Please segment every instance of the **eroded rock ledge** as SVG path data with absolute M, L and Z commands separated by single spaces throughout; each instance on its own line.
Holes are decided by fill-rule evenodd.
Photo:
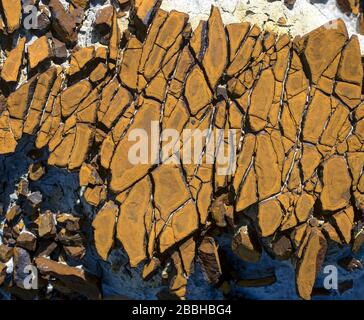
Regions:
M 85 200 L 99 210 L 93 222 L 95 246 L 101 258 L 106 260 L 117 240 L 129 255 L 131 268 L 146 260 L 143 276 L 146 280 L 171 260 L 175 269 L 170 281 L 170 295 L 185 297 L 187 281 L 197 255 L 210 282 L 227 290 L 228 282 L 224 277 L 219 259 L 217 234 L 227 232 L 234 233 L 233 251 L 245 261 L 258 262 L 263 249 L 278 259 L 291 259 L 296 265 L 297 292 L 303 299 L 310 299 L 315 280 L 331 241 L 358 249 L 363 241 L 364 179 L 364 135 L 363 70 L 357 36 L 348 37 L 345 25 L 340 19 L 292 41 L 287 35 L 279 36 L 244 22 L 224 26 L 218 8 L 212 7 L 209 21 L 202 21 L 193 33 L 187 15 L 176 11 L 166 12 L 159 8 L 160 0 L 139 0 L 132 3 L 131 28 L 122 34 L 118 25 L 120 11 L 111 6 L 95 21 L 102 26 L 107 46 L 75 47 L 80 14 L 89 1 L 72 1 L 73 5 L 67 12 L 58 0 L 50 0 L 49 4 L 51 36 L 48 32 L 28 47 L 24 58 L 25 41 L 20 37 L 9 50 L 1 71 L 0 154 L 14 153 L 19 140 L 25 135 L 35 135 L 35 148 L 49 150 L 48 165 L 78 171 Z M 126 154 L 131 145 L 127 135 L 134 128 L 143 128 L 150 134 L 151 121 L 159 121 L 161 129 L 208 129 L 211 136 L 217 129 L 237 129 L 238 135 L 236 173 L 226 176 L 215 175 L 218 164 L 186 164 L 181 157 L 179 165 L 131 165 Z M 82 271 L 34 254 L 37 238 L 45 237 L 39 226 L 34 234 L 10 232 L 4 239 L 2 261 L 23 256 L 35 264 L 46 280 L 53 275 L 67 287 L 72 279 L 89 284 L 89 298 L 99 298 L 99 292 Z M 21 8 L 7 12 L 6 0 L 1 0 L 4 16 L 4 37 L 9 40 L 20 24 Z M 28 80 L 16 87 L 24 61 L 29 69 Z M 11 207 L 6 214 L 6 226 L 11 229 L 20 226 L 12 223 L 12 212 L 18 208 Z M 43 174 L 42 165 L 29 169 L 34 180 Z M 39 224 L 47 218 L 46 213 L 35 211 L 31 213 Z M 56 64 L 59 59 L 67 60 L 67 50 L 73 49 L 67 64 Z M 81 239 L 75 246 L 82 257 L 83 245 Z M 174 156 L 163 154 L 161 142 L 159 153 L 161 160 Z M 268 285 L 272 279 L 262 279 L 262 285 Z M 128 2 L 119 0 L 121 9 Z M 68 218 L 55 215 L 65 223 Z M 204 147 L 201 159 L 207 157 Z

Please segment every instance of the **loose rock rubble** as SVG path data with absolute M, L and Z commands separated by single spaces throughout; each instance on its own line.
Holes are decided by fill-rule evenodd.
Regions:
M 80 264 L 86 252 L 84 233 L 81 228 L 81 219 L 69 213 L 56 213 L 42 209 L 42 194 L 38 192 L 30 192 L 29 187 L 29 181 L 23 177 L 18 186 L 18 201 L 13 203 L 6 213 L 3 227 L 2 244 L 0 244 L 0 261 L 2 266 L 12 261 L 15 266 L 13 272 L 1 278 L 2 288 L 17 298 L 23 299 L 36 298 L 51 299 L 85 297 L 92 299 L 100 298 L 100 291 L 98 280 L 81 268 L 70 266 L 64 263 L 71 260 Z M 29 271 L 31 266 L 39 270 L 37 287 L 29 291 L 24 284 L 29 283 Z M 24 271 L 25 267 L 29 268 Z
M 100 257 L 107 262 L 110 251 L 120 244 L 127 253 L 131 268 L 144 263 L 143 276 L 146 280 L 165 267 L 173 267 L 169 275 L 171 296 L 185 298 L 188 279 L 197 256 L 209 282 L 228 293 L 231 278 L 242 286 L 267 285 L 275 282 L 275 276 L 259 279 L 236 279 L 222 262 L 217 235 L 227 233 L 233 235 L 232 250 L 241 259 L 254 263 L 259 262 L 263 249 L 278 260 L 291 259 L 296 268 L 297 293 L 304 299 L 309 299 L 330 242 L 352 245 L 354 252 L 363 244 L 364 176 L 364 128 L 363 69 L 357 36 L 349 38 L 343 21 L 336 20 L 292 41 L 287 35 L 280 36 L 245 22 L 223 25 L 218 7 L 212 7 L 210 18 L 193 31 L 184 12 L 159 10 L 160 0 L 139 0 L 132 3 L 130 28 L 123 33 L 118 22 L 128 3 L 120 0 L 118 5 L 103 7 L 97 14 L 94 28 L 100 28 L 105 45 L 77 47 L 77 36 L 88 1 L 72 1 L 68 10 L 57 0 L 51 0 L 44 9 L 50 21 L 50 31 L 26 47 L 24 38 L 14 38 L 13 33 L 19 28 L 21 13 L 20 0 L 8 11 L 8 1 L 2 0 L 3 42 L 8 44 L 7 57 L 1 69 L 0 154 L 15 153 L 19 140 L 25 135 L 35 136 L 35 148 L 49 150 L 48 163 L 33 164 L 29 169 L 29 180 L 38 181 L 53 166 L 79 172 L 79 180 L 84 199 L 98 211 L 92 223 L 95 247 Z M 37 267 L 42 277 L 43 288 L 50 284 L 64 295 L 74 292 L 92 299 L 101 298 L 97 280 L 83 270 L 65 264 L 67 256 L 77 260 L 85 255 L 84 238 L 78 219 L 72 215 L 41 210 L 42 196 L 39 192 L 29 193 L 25 182 L 18 187 L 21 201 L 7 210 L 3 243 L 0 247 L 0 281 L 4 282 L 3 266 L 12 256 L 15 264 L 13 282 L 6 287 L 19 295 L 24 277 L 22 266 L 29 263 Z M 181 157 L 183 146 L 191 137 L 181 139 L 181 148 L 174 148 L 172 154 L 164 152 L 167 141 L 160 140 L 147 164 L 131 164 L 127 154 L 134 143 L 127 137 L 134 128 L 144 128 L 150 146 L 154 120 L 161 129 L 199 129 L 208 131 L 198 163 L 190 164 Z M 228 129 L 237 129 L 236 170 L 233 174 L 218 175 L 219 163 L 207 164 L 207 140 L 220 129 L 226 130 L 220 141 L 224 150 L 228 149 Z M 18 85 L 23 66 L 28 68 L 27 80 Z M 167 164 L 177 156 L 177 164 Z

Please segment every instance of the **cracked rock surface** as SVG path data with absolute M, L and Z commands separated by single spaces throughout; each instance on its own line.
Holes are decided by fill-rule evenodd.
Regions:
M 358 37 L 349 35 L 344 22 L 339 19 L 293 39 L 289 35 L 263 29 L 247 21 L 224 24 L 222 17 L 223 7 L 212 6 L 209 15 L 193 29 L 188 14 L 174 10 L 166 11 L 158 0 L 123 1 L 98 7 L 93 27 L 100 42 L 83 46 L 77 44 L 87 15 L 96 10 L 88 1 L 69 1 L 68 7 L 58 0 L 35 2 L 47 13 L 50 23 L 29 45 L 21 35 L 14 35 L 20 26 L 21 7 L 17 15 L 7 13 L 6 1 L 2 1 L 3 32 L 1 42 L 6 58 L 1 68 L 0 125 L 0 150 L 5 178 L 7 159 L 22 150 L 27 149 L 27 172 L 15 181 L 3 180 L 1 194 L 3 217 L 0 251 L 0 283 L 6 292 L 19 298 L 102 298 L 103 293 L 97 273 L 76 266 L 88 259 L 89 251 L 96 250 L 100 264 L 110 263 L 118 271 L 115 249 L 122 247 L 123 265 L 133 276 L 136 269 L 145 282 L 161 277 L 168 286 L 154 295 L 160 298 L 184 298 L 189 295 L 188 280 L 193 277 L 196 260 L 209 285 L 220 290 L 225 297 L 232 297 L 236 287 L 268 287 L 278 281 L 273 269 L 258 275 L 241 275 L 235 263 L 229 263 L 228 246 L 234 257 L 250 263 L 257 263 L 268 256 L 294 266 L 297 295 L 308 300 L 319 290 L 314 285 L 330 248 L 351 246 L 353 253 L 359 252 L 363 242 L 364 180 L 364 125 L 363 68 Z M 146 164 L 132 164 L 127 156 L 134 143 L 130 137 L 134 129 L 143 128 L 152 147 L 153 122 L 161 129 L 174 129 L 181 133 L 180 145 L 175 143 L 172 152 L 165 152 L 166 141 L 159 139 Z M 237 144 L 233 146 L 236 156 L 233 173 L 219 175 L 219 162 L 208 163 L 210 138 L 220 131 L 219 147 L 228 152 L 230 128 L 237 132 Z M 193 137 L 182 135 L 185 129 L 206 130 L 207 134 L 196 164 L 185 161 L 183 148 Z M 52 169 L 76 177 L 75 188 L 55 184 L 41 187 Z M 41 277 L 39 290 L 24 291 L 25 265 L 35 265 Z M 361 266 L 352 258 L 343 261 L 349 271 Z M 70 203 L 56 204 L 68 192 L 74 193 Z M 130 14 L 130 25 L 126 31 L 122 20 Z M 16 185 L 16 194 L 11 194 L 8 189 Z

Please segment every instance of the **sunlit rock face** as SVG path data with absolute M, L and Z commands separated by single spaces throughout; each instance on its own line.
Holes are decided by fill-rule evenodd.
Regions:
M 339 260 L 339 293 L 346 297 L 359 297 L 351 289 L 355 286 L 346 272 L 360 268 L 360 251 L 363 240 L 364 162 L 364 135 L 363 70 L 358 36 L 350 35 L 343 20 L 325 21 L 318 18 L 307 27 L 302 21 L 320 16 L 314 6 L 298 0 L 292 10 L 277 2 L 256 1 L 253 5 L 243 1 L 214 1 L 187 1 L 181 9 L 181 2 L 149 0 L 108 2 L 51 0 L 47 6 L 38 4 L 40 21 L 28 31 L 20 22 L 21 2 L 4 22 L 2 42 L 4 61 L 1 71 L 0 122 L 1 198 L 3 211 L 0 253 L 0 280 L 5 296 L 13 295 L 23 298 L 99 298 L 117 296 L 124 298 L 203 298 L 221 299 L 237 297 L 310 299 L 318 294 L 334 295 L 338 292 L 323 287 L 322 268 Z M 43 281 L 37 290 L 26 290 L 24 267 L 33 265 Z M 187 146 L 196 139 L 192 130 L 206 132 L 198 147 L 195 143 L 193 162 L 188 156 Z M 163 135 L 172 131 L 178 135 L 172 145 Z M 229 155 L 227 162 L 220 162 L 220 150 Z M 147 156 L 145 162 L 134 162 L 144 151 Z M 137 134 L 140 130 L 139 152 L 135 152 Z M 129 26 L 124 22 L 130 16 Z

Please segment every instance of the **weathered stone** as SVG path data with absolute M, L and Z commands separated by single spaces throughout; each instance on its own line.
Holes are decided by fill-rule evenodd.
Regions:
M 92 45 L 91 47 L 88 47 L 82 48 L 73 53 L 71 57 L 70 66 L 68 70 L 68 74 L 70 75 L 74 75 L 75 73 L 79 72 L 89 63 L 95 58 L 95 49 Z
M 4 263 L 8 262 L 9 260 L 13 255 L 13 247 L 11 247 L 5 244 L 1 244 L 0 247 L 0 261 Z
M 260 232 L 262 237 L 266 237 L 272 235 L 277 230 L 281 223 L 283 217 L 283 213 L 279 203 L 276 199 L 273 199 L 259 204 L 258 215 L 258 224 Z
M 121 140 L 116 149 L 111 162 L 111 168 L 112 176 L 110 186 L 113 191 L 119 193 L 125 190 L 141 178 L 146 175 L 152 164 L 155 163 L 157 154 L 158 151 L 153 149 L 154 147 L 151 140 L 152 135 L 152 121 L 159 121 L 160 114 L 159 116 L 160 104 L 151 100 L 145 100 L 144 103 L 135 116 L 133 124 L 130 127 L 125 137 Z M 129 134 L 134 128 L 143 128 L 147 133 L 147 141 L 141 141 L 144 146 L 147 144 L 150 148 L 151 152 L 146 155 L 151 157 L 148 162 L 148 158 L 144 160 L 147 164 L 140 164 L 135 152 L 134 154 L 138 163 L 137 165 L 132 164 L 126 155 L 129 153 L 130 148 L 134 145 L 134 151 L 136 152 L 136 147 L 132 141 L 134 139 L 128 139 Z
M 243 22 L 241 23 L 235 23 L 227 25 L 226 28 L 228 36 L 229 43 L 230 49 L 230 62 L 233 61 L 236 54 L 244 38 L 248 32 L 250 28 L 250 24 L 247 22 Z
M 52 49 L 53 55 L 56 61 L 62 61 L 68 57 L 68 54 L 67 49 L 65 43 L 62 42 L 55 38 L 52 38 Z
M 93 71 L 90 75 L 90 81 L 94 83 L 96 83 L 104 79 L 107 73 L 107 69 L 108 70 L 105 64 L 103 63 L 99 63 L 98 65 Z
M 280 191 L 281 185 L 280 180 L 281 173 L 278 166 L 276 154 L 272 145 L 269 135 L 264 133 L 257 135 L 256 148 L 256 157 L 254 165 L 257 178 L 258 192 L 259 200 L 265 199 Z
M 232 244 L 232 249 L 235 254 L 245 261 L 253 263 L 259 262 L 262 253 L 262 249 L 255 235 L 250 228 L 246 226 L 242 226 L 235 235 Z
M 202 242 L 198 249 L 198 257 L 205 275 L 210 283 L 217 284 L 220 280 L 222 273 L 219 256 L 218 251 L 218 247 L 215 240 L 210 237 L 205 237 Z
M 183 204 L 189 199 L 189 193 L 184 181 L 179 167 L 172 165 L 162 165 L 161 167 L 155 170 L 152 174 L 155 186 L 155 204 L 161 215 L 164 220 L 167 221 L 169 215 Z
M 114 241 L 113 241 L 115 230 L 116 221 L 118 213 L 118 208 L 111 200 L 103 206 L 97 214 L 93 221 L 92 225 L 94 229 L 94 233 L 95 245 L 98 253 L 102 258 L 103 260 L 107 260 L 110 251 L 113 245 Z
M 186 81 L 185 94 L 191 114 L 194 115 L 198 113 L 202 109 L 208 105 L 212 100 L 212 95 L 205 78 L 203 73 L 199 67 L 196 65 L 188 76 Z
M 9 82 L 16 82 L 18 79 L 19 72 L 21 67 L 23 58 L 26 39 L 21 37 L 16 47 L 11 51 L 10 52 L 2 68 L 1 73 L 1 77 L 4 81 Z
M 160 0 L 138 0 L 134 1 L 134 9 L 136 17 L 140 23 L 145 28 L 148 26 L 151 21 L 151 19 L 153 16 L 153 14 L 159 6 L 161 2 Z
M 140 262 L 146 258 L 146 231 L 144 226 L 144 222 L 146 218 L 147 212 L 151 207 L 150 201 L 151 189 L 151 183 L 147 177 L 146 177 L 135 185 L 131 190 L 126 200 L 122 204 L 120 208 L 120 213 L 117 226 L 117 239 L 121 242 L 129 257 L 131 266 L 136 267 Z
M 56 220 L 57 220 L 57 224 L 65 227 L 66 230 L 72 232 L 76 232 L 80 230 L 80 218 L 72 215 L 73 214 L 62 213 L 64 214 L 61 214 L 57 215 Z
M 85 99 L 90 92 L 91 90 L 91 86 L 90 82 L 86 80 L 81 80 L 83 81 L 78 82 L 72 86 L 67 88 L 65 91 L 63 91 L 60 97 L 61 104 L 62 108 L 62 115 L 66 117 L 70 116 L 77 108 L 82 101 L 84 99 Z
M 17 246 L 18 246 L 30 251 L 35 251 L 37 243 L 37 239 L 35 235 L 30 232 L 26 231 L 22 231 L 18 237 L 17 240 Z
M 305 39 L 307 42 L 303 53 L 310 72 L 311 80 L 316 84 L 319 78 L 326 69 L 340 52 L 342 48 L 348 39 L 348 36 L 345 24 L 341 19 L 330 22 L 336 26 L 331 28 L 323 26 L 309 33 Z
M 55 236 L 56 232 L 55 219 L 52 212 L 50 211 L 46 211 L 46 212 L 42 214 L 37 218 L 36 222 L 38 226 L 38 233 L 39 237 L 51 237 Z
M 21 4 L 21 0 L 1 0 L 1 5 L 4 15 L 6 25 L 6 29 L 7 33 L 11 34 L 12 33 L 20 27 L 22 10 Z
M 326 95 L 317 90 L 308 108 L 306 118 L 304 122 L 303 133 L 303 137 L 304 141 L 316 144 L 324 128 L 331 111 L 331 103 L 330 98 Z
M 171 218 L 170 223 L 167 224 L 165 229 L 161 233 L 159 238 L 159 242 L 160 250 L 162 253 L 180 241 L 186 238 L 198 229 L 199 219 L 197 211 L 195 206 L 193 202 L 189 201 L 180 209 L 175 212 L 174 213 Z
M 40 64 L 44 62 L 51 57 L 51 49 L 49 43 L 49 42 L 46 36 L 42 36 L 44 37 L 39 38 L 32 43 L 32 44 L 28 46 L 28 53 L 29 65 L 30 69 L 34 69 Z
M 44 166 L 41 162 L 36 162 L 38 163 L 34 163 L 29 166 L 28 175 L 30 180 L 35 181 L 37 181 L 42 178 L 46 171 L 45 167 Z
M 98 26 L 106 26 L 109 28 L 111 27 L 113 14 L 114 10 L 112 6 L 111 5 L 107 5 L 109 6 L 103 7 L 97 11 L 95 23 Z
M 352 234 L 351 235 L 354 222 L 354 211 L 352 207 L 350 207 L 340 212 L 333 215 L 333 220 L 339 232 L 339 233 L 346 244 L 348 244 L 351 242 Z
M 305 193 L 304 193 L 298 198 L 297 203 L 295 209 L 295 213 L 298 220 L 301 222 L 307 221 L 308 218 L 313 212 L 315 201 L 314 197 L 309 194 Z
M 49 6 L 51 13 L 51 17 L 52 27 L 55 32 L 55 36 L 60 40 L 72 46 L 77 42 L 76 24 L 75 17 L 70 14 L 66 12 L 62 4 L 59 0 L 49 0 Z
M 205 70 L 211 87 L 215 88 L 217 84 L 221 77 L 226 65 L 227 61 L 227 43 L 225 31 L 220 12 L 218 8 L 214 6 L 212 6 L 211 14 L 208 23 L 208 44 L 202 63 Z
M 327 244 L 326 240 L 322 234 L 318 229 L 313 229 L 309 236 L 307 244 L 304 250 L 303 257 L 299 262 L 296 271 L 296 280 L 297 290 L 302 299 L 306 299 L 306 300 L 311 298 L 311 294 L 315 281 L 325 257 L 327 248 Z
M 50 275 L 58 279 L 64 283 L 68 287 L 73 291 L 77 292 L 91 299 L 99 299 L 101 296 L 99 286 L 95 278 L 91 275 L 85 272 L 83 269 L 75 267 L 71 267 L 65 264 L 50 260 L 50 259 L 42 257 L 38 257 L 34 260 L 36 265 L 41 274 L 46 275 Z
M 289 238 L 285 236 L 282 236 L 273 242 L 272 246 L 272 250 L 276 258 L 280 260 L 286 260 L 291 256 L 292 250 L 292 244 Z
M 266 122 L 269 111 L 273 101 L 274 90 L 274 86 L 275 82 L 273 73 L 272 73 L 271 69 L 266 69 L 268 70 L 263 71 L 255 87 L 254 87 L 251 99 L 251 104 L 249 110 L 249 122 L 251 129 L 255 132 L 262 130 L 266 126 Z
M 106 190 L 106 186 L 104 185 L 99 185 L 92 187 L 88 187 L 85 191 L 84 196 L 85 200 L 90 204 L 95 207 L 99 206 L 99 204 L 105 201 L 107 196 Z
M 85 256 L 86 252 L 86 248 L 83 246 L 64 246 L 65 253 L 70 257 L 73 259 L 80 260 Z
M 337 156 L 335 156 L 324 162 L 323 167 L 323 188 L 320 197 L 321 202 L 324 210 L 328 210 L 335 211 L 344 207 L 349 203 L 350 199 L 350 193 L 351 179 L 348 170 L 346 162 L 344 158 Z

